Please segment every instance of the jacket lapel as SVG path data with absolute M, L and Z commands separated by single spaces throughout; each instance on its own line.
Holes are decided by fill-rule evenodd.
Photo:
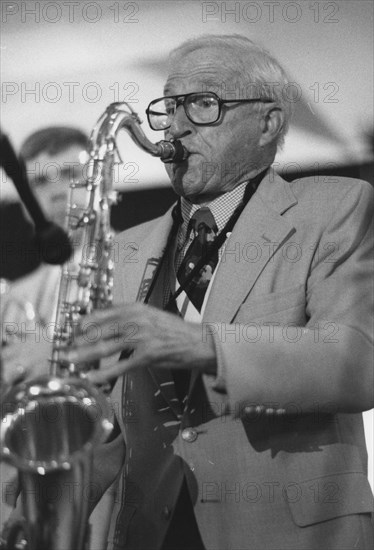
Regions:
M 139 244 L 137 250 L 137 257 L 138 261 L 134 266 L 132 273 L 132 281 L 131 296 L 138 301 L 144 301 L 146 296 L 155 276 L 158 278 L 149 298 L 149 305 L 162 309 L 163 305 L 163 276 L 162 269 L 157 277 L 157 273 L 162 259 L 166 250 L 168 239 L 172 226 L 172 221 L 171 208 L 167 213 L 155 223 L 156 224 L 149 233 Z M 162 410 L 165 401 L 178 419 L 181 418 L 182 412 L 181 404 L 175 393 L 174 379 L 170 369 L 157 369 L 149 368 L 148 370 L 157 388 L 155 395 Z
M 146 236 L 138 242 L 127 242 L 123 243 L 119 242 L 119 246 L 127 252 L 123 262 L 124 267 L 122 271 L 121 281 L 120 285 L 126 289 L 126 301 L 143 301 L 163 256 L 166 247 L 167 241 L 172 225 L 171 209 L 169 209 L 164 216 L 155 221 L 154 226 L 150 228 Z M 123 233 L 125 239 L 127 237 L 126 233 Z
M 231 322 L 235 316 L 240 306 L 252 289 L 266 265 L 275 253 L 294 232 L 294 227 L 282 217 L 283 213 L 297 203 L 289 184 L 272 171 L 266 174 L 264 179 L 244 210 L 226 243 L 226 247 L 216 274 L 203 317 L 203 321 L 213 321 L 218 318 L 222 322 Z

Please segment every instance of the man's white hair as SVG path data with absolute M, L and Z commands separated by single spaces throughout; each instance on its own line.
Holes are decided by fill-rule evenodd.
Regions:
M 222 80 L 228 82 L 228 91 L 232 91 L 234 85 L 240 86 L 240 99 L 248 99 L 256 97 L 272 99 L 284 114 L 284 124 L 278 136 L 278 146 L 283 144 L 285 135 L 288 130 L 293 108 L 292 86 L 289 86 L 289 80 L 285 71 L 274 57 L 262 47 L 246 37 L 236 34 L 230 35 L 203 35 L 186 41 L 172 51 L 170 55 L 170 61 L 174 66 L 183 60 L 186 55 L 200 49 L 211 48 L 215 50 L 223 49 L 227 53 L 232 53 L 230 66 L 222 65 Z M 257 104 L 253 107 L 260 111 L 264 104 Z

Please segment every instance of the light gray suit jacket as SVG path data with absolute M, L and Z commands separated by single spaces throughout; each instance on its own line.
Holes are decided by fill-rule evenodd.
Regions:
M 345 178 L 327 182 L 322 177 L 301 179 L 289 184 L 270 170 L 244 210 L 225 246 L 203 317 L 202 338 L 214 333 L 217 351 L 219 378 L 193 373 L 186 410 L 182 413 L 169 373 L 144 368 L 118 379 L 112 398 L 127 449 L 126 460 L 118 480 L 119 492 L 110 533 L 110 548 L 134 550 L 160 549 L 185 474 L 202 538 L 207 550 L 318 549 L 369 548 L 371 544 L 370 513 L 372 509 L 372 494 L 366 477 L 367 457 L 360 411 L 372 407 L 372 301 L 372 219 L 373 191 L 368 183 Z M 165 216 L 119 235 L 115 288 L 116 302 L 136 300 L 142 282 L 148 284 L 164 251 L 172 222 L 170 211 Z M 161 306 L 162 275 L 149 302 Z

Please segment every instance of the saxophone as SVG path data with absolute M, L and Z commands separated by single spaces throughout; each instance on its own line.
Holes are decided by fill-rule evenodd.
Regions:
M 88 548 L 89 538 L 88 528 L 90 479 L 92 474 L 92 458 L 95 447 L 107 439 L 112 429 L 107 399 L 104 393 L 88 382 L 84 375 L 90 370 L 99 368 L 98 362 L 67 363 L 60 357 L 62 349 L 72 345 L 83 316 L 95 310 L 110 307 L 112 301 L 113 263 L 111 256 L 114 235 L 110 227 L 110 207 L 117 200 L 113 186 L 113 173 L 118 154 L 115 137 L 123 128 L 141 149 L 165 162 L 181 162 L 189 155 L 179 141 L 162 141 L 155 144 L 151 143 L 140 128 L 141 120 L 127 103 L 112 103 L 100 117 L 91 134 L 85 181 L 81 184 L 72 182 L 70 196 L 77 186 L 83 186 L 87 193 L 87 205 L 80 211 L 70 197 L 68 210 L 68 228 L 71 239 L 76 230 L 83 232 L 83 253 L 78 271 L 72 272 L 69 262 L 62 267 L 49 375 L 19 384 L 9 390 L 2 405 L 1 441 L 3 459 L 15 466 L 19 472 L 24 523 L 16 523 L 5 544 L 5 549 L 50 550 L 84 550 Z

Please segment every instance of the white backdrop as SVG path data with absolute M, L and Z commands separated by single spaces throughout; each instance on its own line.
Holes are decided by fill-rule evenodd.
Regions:
M 116 100 L 127 100 L 142 116 L 149 101 L 162 94 L 168 52 L 186 38 L 204 33 L 239 33 L 258 41 L 278 57 L 288 71 L 298 98 L 294 121 L 283 152 L 277 160 L 291 167 L 359 162 L 369 157 L 365 134 L 373 129 L 373 106 L 371 85 L 373 78 L 373 5 L 371 1 L 297 2 L 285 1 L 269 2 L 207 2 L 159 1 L 115 2 L 111 0 L 96 2 L 74 2 L 61 0 L 56 2 L 41 2 L 29 1 L 1 2 L 2 17 L 1 68 L 2 85 L 1 124 L 17 148 L 30 132 L 48 124 L 74 124 L 88 132 L 109 102 Z M 121 147 L 125 162 L 137 164 L 138 172 L 132 175 L 130 165 L 124 170 L 119 185 L 129 188 L 167 183 L 163 168 L 158 160 L 147 158 L 124 137 Z M 148 135 L 154 142 L 160 138 L 159 134 L 145 128 Z

